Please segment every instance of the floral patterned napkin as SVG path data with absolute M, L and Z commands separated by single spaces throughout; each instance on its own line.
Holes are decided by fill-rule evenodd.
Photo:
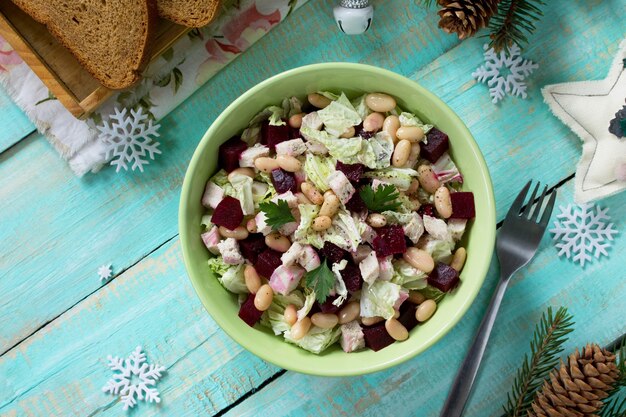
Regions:
M 206 27 L 194 30 L 179 40 L 159 58 L 149 65 L 141 82 L 132 88 L 115 94 L 85 121 L 77 119 L 49 94 L 48 90 L 5 40 L 0 37 L 0 83 L 15 102 L 28 116 L 38 129 L 52 144 L 69 165 L 76 175 L 81 176 L 90 171 L 97 172 L 106 162 L 104 145 L 98 138 L 99 133 L 96 127 L 106 122 L 115 109 L 140 107 L 156 120 L 164 117 L 219 71 L 307 0 L 240 0 L 227 2 L 217 19 Z

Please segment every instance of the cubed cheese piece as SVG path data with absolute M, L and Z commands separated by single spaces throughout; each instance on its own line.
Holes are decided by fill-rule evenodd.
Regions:
M 394 272 L 392 262 L 393 256 L 389 256 L 387 257 L 378 259 L 379 263 L 379 274 L 378 279 L 386 281 L 390 281 L 392 277 Z
M 270 278 L 269 284 L 274 291 L 283 295 L 287 295 L 297 287 L 305 271 L 302 267 L 296 265 L 288 266 L 282 265 L 275 269 Z
M 294 139 L 282 142 L 276 145 L 275 149 L 277 155 L 298 156 L 302 154 L 306 151 L 306 147 L 304 141 L 300 138 Z
M 224 192 L 222 188 L 216 184 L 209 180 L 206 185 L 204 193 L 201 201 L 204 207 L 211 208 L 215 209 L 224 197 Z
M 445 221 L 426 215 L 424 215 L 423 218 L 424 227 L 429 234 L 433 237 L 438 240 L 446 240 L 449 238 L 447 225 Z
M 403 226 L 404 233 L 412 242 L 416 244 L 421 236 L 423 235 L 424 229 L 424 225 L 422 219 L 418 214 L 414 212 L 411 219 L 407 224 Z
M 467 219 L 449 219 L 447 225 L 450 236 L 456 241 L 461 239 L 465 231 L 467 223 Z
M 257 233 L 262 233 L 264 236 L 268 234 L 272 231 L 272 227 L 267 224 L 267 218 L 264 212 L 260 211 L 259 211 L 255 217 L 255 220 L 257 228 Z
M 355 319 L 354 321 L 344 324 L 340 326 L 341 334 L 340 343 L 343 350 L 348 353 L 364 348 L 365 346 L 364 334 L 358 322 Z
M 312 246 L 308 245 L 302 245 L 302 252 L 298 260 L 299 264 L 307 271 L 311 271 L 319 267 L 321 263 L 319 256 L 316 251 Z
M 287 192 L 280 194 L 278 194 L 271 199 L 272 202 L 276 203 L 279 201 L 277 200 L 282 200 L 286 201 L 289 207 L 292 208 L 297 208 L 298 206 L 298 200 L 296 196 L 294 195 L 292 191 L 287 191 Z
M 321 118 L 318 114 L 317 112 L 313 112 L 306 114 L 302 119 L 301 129 L 303 127 L 310 128 L 316 130 L 321 130 L 323 126 L 323 122 Z
M 218 244 L 220 241 L 220 235 L 217 226 L 213 226 L 209 231 L 202 234 L 201 237 L 205 245 L 210 252 L 215 255 L 219 254 Z
M 315 141 L 312 142 L 308 141 L 305 144 L 307 150 L 313 154 L 318 155 L 325 155 L 329 152 L 327 147 L 323 144 L 319 142 Z
M 281 255 L 281 261 L 284 266 L 289 266 L 293 265 L 297 262 L 303 251 L 303 246 L 295 241 L 286 252 Z
M 219 252 L 223 258 L 225 264 L 234 265 L 244 264 L 244 259 L 240 251 L 239 246 L 237 242 L 234 238 L 228 238 L 217 244 Z
M 328 182 L 330 187 L 339 199 L 344 205 L 350 200 L 355 192 L 355 188 L 343 172 L 337 170 L 332 173 L 328 178 Z
M 240 167 L 255 167 L 254 163 L 255 159 L 264 156 L 268 156 L 270 151 L 268 147 L 264 145 L 260 144 L 255 144 L 255 145 L 247 149 L 242 152 L 239 159 L 239 163 Z
M 368 224 L 364 223 L 362 224 L 363 230 L 361 236 L 362 240 L 366 243 L 373 244 L 374 239 L 377 235 L 376 231 L 370 226 Z
M 351 254 L 353 260 L 355 264 L 357 264 L 367 257 L 371 252 L 372 250 L 370 246 L 366 245 L 359 245 L 356 251 L 352 253 Z
M 287 236 L 291 236 L 297 229 L 299 225 L 297 222 L 288 222 L 281 226 L 280 226 L 278 230 L 282 235 Z
M 359 263 L 359 267 L 363 280 L 369 284 L 371 284 L 378 278 L 380 270 L 379 267 L 378 259 L 375 252 L 373 250 L 368 256 Z

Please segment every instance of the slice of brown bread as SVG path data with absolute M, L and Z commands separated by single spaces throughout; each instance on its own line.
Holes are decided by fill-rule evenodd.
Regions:
M 158 0 L 157 4 L 159 16 L 172 21 L 178 24 L 190 27 L 200 27 L 209 23 L 214 17 L 217 11 L 219 4 L 219 0 Z
M 149 45 L 158 19 L 155 0 L 11 0 L 19 7 L 38 21 L 44 24 L 48 29 L 64 46 L 68 48 L 89 73 L 106 87 L 113 89 L 120 89 L 130 86 L 140 78 L 142 70 L 149 58 Z

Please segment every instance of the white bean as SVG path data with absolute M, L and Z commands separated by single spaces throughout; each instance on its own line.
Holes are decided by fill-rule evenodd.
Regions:
M 396 135 L 399 140 L 408 140 L 413 143 L 416 143 L 420 141 L 424 138 L 424 132 L 422 128 L 417 126 L 404 126 L 397 129 Z
M 286 155 L 279 155 L 276 157 L 276 161 L 280 168 L 288 172 L 295 172 L 299 171 L 302 167 L 302 163 L 296 158 L 292 156 Z
M 266 311 L 270 306 L 272 302 L 273 298 L 273 290 L 269 284 L 265 284 L 260 287 L 256 293 L 254 300 L 254 304 L 256 309 L 260 311 Z
M 371 226 L 375 228 L 378 228 L 386 226 L 387 222 L 387 220 L 385 216 L 381 214 L 377 213 L 372 213 L 367 216 L 366 222 Z
M 391 337 L 397 341 L 403 341 L 407 339 L 409 335 L 407 329 L 395 318 L 389 318 L 385 323 L 385 327 L 388 333 Z
M 280 167 L 276 159 L 269 157 L 259 157 L 254 160 L 254 164 L 257 169 L 261 171 L 266 173 L 270 173 L 274 170 L 280 168 Z
M 355 128 L 352 126 L 339 136 L 342 138 L 351 138 L 355 137 Z
M 347 304 L 339 311 L 338 316 L 338 324 L 344 324 L 350 322 L 358 318 L 360 313 L 360 303 L 352 301 Z
M 268 234 L 265 238 L 265 242 L 268 247 L 281 253 L 286 252 L 290 248 L 291 244 L 290 240 L 287 237 L 275 232 Z
M 459 272 L 463 269 L 464 264 L 466 260 L 467 254 L 466 249 L 462 247 L 459 247 L 455 252 L 452 261 L 451 260 L 450 266 L 454 269 Z
M 306 197 L 314 204 L 319 205 L 323 203 L 324 199 L 323 195 L 319 192 L 315 186 L 308 182 L 303 182 L 301 185 L 301 190 Z
M 392 110 L 396 107 L 396 103 L 395 99 L 391 96 L 383 93 L 371 93 L 366 95 L 365 101 L 366 105 L 372 110 L 376 112 L 384 113 L 388 112 Z
M 340 206 L 340 201 L 338 197 L 331 191 L 324 194 L 324 200 L 319 212 L 318 216 L 327 216 L 331 218 L 336 214 Z
M 413 194 L 417 192 L 419 188 L 420 185 L 418 180 L 415 177 L 411 182 L 409 187 L 406 192 L 406 194 Z
M 312 94 L 308 94 L 307 98 L 310 104 L 316 107 L 321 109 L 326 107 L 331 103 L 330 99 L 320 94 L 316 93 L 310 93 Z
M 302 119 L 304 115 L 304 113 L 299 113 L 291 116 L 288 121 L 290 127 L 295 128 L 300 128 L 302 124 Z
M 396 145 L 393 153 L 392 160 L 392 165 L 396 167 L 401 167 L 405 165 L 408 160 L 410 154 L 411 148 L 411 143 L 407 140 L 400 140 Z
M 318 216 L 318 217 L 314 219 L 312 224 L 311 226 L 314 231 L 324 231 L 330 228 L 332 224 L 332 220 L 330 217 L 326 216 Z
M 252 218 L 248 220 L 246 224 L 246 229 L 247 229 L 249 233 L 256 233 L 258 229 L 257 230 L 257 226 L 255 218 Z
M 233 238 L 237 240 L 245 240 L 248 236 L 248 230 L 242 226 L 237 226 L 234 230 L 230 230 L 222 226 L 219 226 L 219 232 L 222 237 L 227 238 Z
M 423 189 L 429 193 L 434 193 L 441 185 L 430 165 L 421 165 L 418 169 L 418 179 Z
M 317 312 L 311 316 L 311 322 L 316 326 L 324 329 L 328 329 L 332 328 L 336 326 L 338 322 L 338 317 L 334 314 Z
M 244 277 L 246 286 L 250 293 L 256 294 L 261 286 L 261 280 L 253 265 L 246 265 L 244 272 Z
M 434 261 L 431 255 L 427 251 L 413 247 L 409 247 L 403 255 L 403 259 L 409 263 L 413 267 L 427 274 L 431 272 L 434 268 Z
M 284 315 L 284 320 L 291 326 L 293 326 L 297 321 L 297 310 L 295 306 L 296 305 L 290 304 L 285 308 Z
M 380 130 L 383 126 L 384 120 L 384 116 L 380 113 L 374 112 L 365 117 L 363 121 L 363 130 L 370 132 L 376 132 Z
M 395 115 L 391 115 L 386 117 L 383 123 L 383 131 L 390 135 L 395 144 L 397 141 L 397 130 L 399 129 L 400 125 L 399 117 Z
M 243 175 L 247 176 L 251 178 L 254 178 L 255 174 L 253 169 L 245 167 L 241 167 L 235 169 L 229 173 L 227 177 L 230 183 L 234 178 L 235 176 L 239 175 Z
M 435 311 L 436 311 L 437 305 L 434 300 L 428 299 L 419 305 L 416 310 L 416 318 L 418 322 L 424 322 L 431 318 Z
M 384 318 L 382 317 L 362 317 L 361 320 L 362 324 L 366 326 L 370 326 L 378 323 L 384 321 Z
M 440 186 L 436 191 L 434 197 L 434 204 L 437 211 L 440 216 L 445 219 L 449 218 L 452 214 L 452 205 L 451 200 L 450 193 L 449 189 L 445 186 Z
M 308 317 L 304 317 L 303 319 L 295 323 L 292 327 L 290 331 L 291 336 L 294 340 L 298 340 L 304 337 L 308 332 L 311 326 L 311 319 Z
M 298 202 L 298 204 L 312 204 L 312 202 L 306 197 L 304 193 L 300 192 L 299 192 L 295 194 L 297 198 Z
M 409 292 L 409 296 L 408 300 L 415 304 L 419 304 L 423 303 L 426 299 L 426 298 L 421 292 L 413 290 Z

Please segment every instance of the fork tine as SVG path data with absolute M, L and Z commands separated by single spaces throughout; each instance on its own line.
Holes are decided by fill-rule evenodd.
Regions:
M 530 180 L 523 188 L 518 195 L 511 206 L 508 212 L 506 217 L 509 218 L 514 216 L 517 217 L 523 204 L 526 197 L 528 191 L 533 180 Z
M 539 223 L 541 227 L 547 227 L 549 221 L 553 210 L 557 194 L 557 192 L 555 188 L 551 193 L 550 198 L 542 215 L 540 223 Z
M 529 197 L 528 203 L 527 203 L 523 213 L 523 217 L 528 218 L 530 219 L 530 215 L 531 211 L 534 201 L 535 197 L 540 185 L 539 181 L 535 186 L 530 198 Z
M 546 185 L 533 211 L 531 216 L 528 218 L 532 221 L 537 222 L 539 219 L 539 214 L 541 211 L 542 205 L 547 193 L 548 188 L 547 185 Z

